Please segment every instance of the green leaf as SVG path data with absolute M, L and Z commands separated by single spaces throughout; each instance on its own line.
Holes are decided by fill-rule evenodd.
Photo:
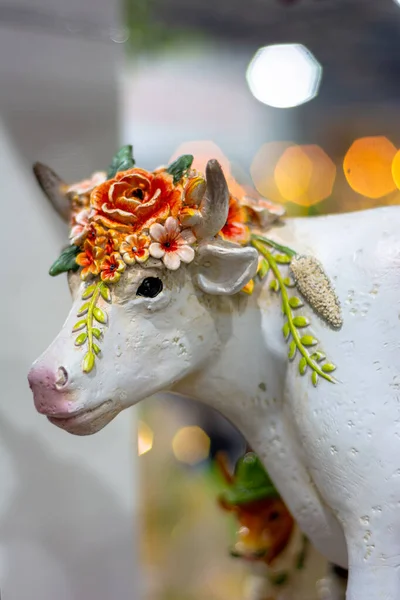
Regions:
M 320 362 L 326 358 L 326 355 L 318 350 L 311 355 L 311 359 L 317 362 Z
M 307 367 L 307 362 L 305 357 L 302 357 L 300 361 L 299 362 L 299 371 L 300 375 L 304 375 L 306 371 Z
M 274 257 L 276 263 L 281 264 L 289 264 L 291 261 L 291 257 L 286 255 L 287 254 L 275 254 Z
M 133 149 L 132 145 L 126 145 L 121 147 L 118 151 L 113 157 L 112 161 L 107 174 L 107 179 L 111 179 L 115 176 L 117 172 L 126 170 L 134 167 L 135 163 L 132 153 Z
M 279 290 L 279 284 L 277 280 L 275 279 L 274 279 L 270 282 L 269 287 L 270 289 L 276 292 L 280 291 Z
M 291 308 L 295 309 L 303 306 L 303 302 L 300 299 L 300 298 L 294 296 L 289 299 L 289 304 L 291 307 Z
M 282 329 L 283 335 L 286 340 L 290 334 L 290 327 L 288 322 L 286 322 L 283 327 Z
M 183 155 L 178 158 L 167 168 L 167 172 L 173 176 L 173 180 L 175 184 L 179 182 L 182 178 L 186 171 L 191 167 L 194 157 L 191 155 Z
M 270 267 L 268 262 L 266 259 L 262 259 L 260 262 L 260 267 L 258 271 L 258 275 L 261 281 L 262 280 L 263 280 L 268 273 Z
M 107 323 L 107 317 L 105 313 L 100 308 L 96 307 L 93 310 L 93 314 L 95 318 L 98 322 L 103 324 Z
M 102 283 L 100 285 L 100 293 L 104 300 L 108 301 L 109 303 L 111 300 L 111 294 L 110 290 L 106 284 Z
M 87 334 L 88 333 L 84 332 L 77 336 L 77 337 L 75 341 L 75 345 L 79 346 L 85 343 L 85 342 L 87 338 Z
M 335 369 L 336 371 L 336 366 L 332 363 L 325 363 L 321 368 L 323 372 L 328 373 L 333 372 Z
M 95 338 L 99 340 L 102 336 L 102 332 L 97 328 L 92 328 L 92 333 Z
M 93 294 L 96 288 L 96 285 L 98 284 L 92 284 L 85 289 L 82 295 L 82 299 L 86 299 L 90 298 Z
M 310 322 L 308 321 L 310 320 L 303 316 L 296 316 L 293 320 L 293 325 L 294 323 L 295 327 L 302 328 L 308 326 Z
M 83 359 L 82 366 L 82 368 L 83 372 L 88 373 L 93 369 L 95 362 L 95 357 L 94 353 L 89 351 L 90 352 L 87 352 Z
M 311 376 L 312 384 L 315 386 L 313 387 L 317 387 L 319 377 L 317 373 L 318 372 L 313 371 Z
M 74 332 L 78 331 L 86 326 L 88 320 L 84 319 L 79 321 L 73 326 L 72 332 Z
M 96 344 L 93 342 L 92 346 L 94 350 L 95 354 L 97 354 L 98 355 L 101 351 L 100 347 Z
M 294 287 L 295 285 L 294 281 L 289 277 L 285 277 L 283 280 L 284 285 L 287 287 Z
M 88 309 L 89 309 L 90 303 L 88 302 L 82 305 L 77 313 L 77 316 L 81 316 L 87 313 Z
M 56 276 L 62 273 L 67 272 L 71 270 L 76 272 L 79 268 L 79 266 L 76 262 L 76 257 L 81 251 L 79 247 L 74 245 L 71 245 L 63 250 L 61 254 L 57 260 L 53 263 L 49 270 L 49 274 L 52 276 Z
M 270 575 L 269 578 L 270 582 L 275 586 L 282 586 L 287 583 L 287 582 L 289 578 L 289 573 L 285 572 L 281 572 L 279 573 Z
M 268 238 L 258 235 L 253 235 L 252 238 L 262 242 L 279 251 L 280 252 L 292 257 L 296 256 L 296 252 L 290 248 L 280 244 Z
M 311 335 L 303 335 L 300 340 L 303 345 L 306 346 L 312 346 L 318 344 L 318 340 Z
M 292 361 L 295 356 L 297 349 L 296 343 L 293 341 L 292 341 L 289 346 L 288 358 Z

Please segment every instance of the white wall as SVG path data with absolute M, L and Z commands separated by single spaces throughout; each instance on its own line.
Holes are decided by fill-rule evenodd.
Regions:
M 66 239 L 66 231 L 36 185 L 31 172 L 31 162 L 36 159 L 48 162 L 70 180 L 88 174 L 92 168 L 104 167 L 117 144 L 118 98 L 115 77 L 116 58 L 113 46 L 33 32 L 0 28 L 0 78 L 2 82 L 0 101 L 0 196 L 2 221 L 0 240 L 0 378 L 0 591 L 4 600 L 138 600 L 135 542 L 135 451 L 131 411 L 121 415 L 103 431 L 92 437 L 78 438 L 59 430 L 35 412 L 26 377 L 30 364 L 56 335 L 68 311 L 70 300 L 65 277 L 52 278 L 46 273 Z

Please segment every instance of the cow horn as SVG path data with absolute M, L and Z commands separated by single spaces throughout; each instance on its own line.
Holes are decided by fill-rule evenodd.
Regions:
M 229 198 L 230 196 L 226 180 L 221 167 L 217 160 L 213 159 L 208 161 L 206 168 L 206 176 L 207 188 L 199 209 L 201 216 L 200 222 L 194 227 L 194 231 L 198 239 L 214 237 L 222 228 L 225 224 L 227 219 L 229 206 Z
M 68 222 L 70 217 L 71 205 L 70 198 L 67 192 L 67 185 L 50 167 L 38 162 L 33 165 L 33 171 L 41 188 L 51 203 L 53 207 L 62 218 Z

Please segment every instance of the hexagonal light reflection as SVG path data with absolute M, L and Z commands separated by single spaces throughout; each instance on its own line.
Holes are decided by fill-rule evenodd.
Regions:
M 304 46 L 300 44 L 284 44 L 267 46 L 259 49 L 251 61 L 247 69 L 246 78 L 251 92 L 255 98 L 267 105 L 278 108 L 288 108 L 300 105 L 312 99 L 317 95 L 322 75 L 322 67 L 310 51 Z

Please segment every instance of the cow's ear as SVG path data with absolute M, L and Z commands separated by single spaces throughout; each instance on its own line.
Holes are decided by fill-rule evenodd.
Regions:
M 258 252 L 253 248 L 248 246 L 244 247 L 226 242 L 214 240 L 200 243 L 197 253 L 197 266 L 196 281 L 201 290 L 208 294 L 215 295 L 232 295 L 238 292 L 253 278 L 257 271 L 258 261 Z

